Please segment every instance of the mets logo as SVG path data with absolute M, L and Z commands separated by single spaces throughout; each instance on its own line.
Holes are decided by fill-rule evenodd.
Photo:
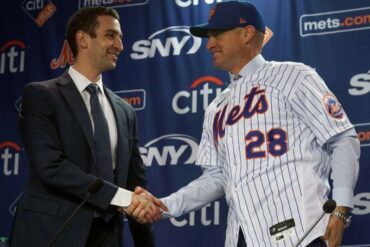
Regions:
M 208 19 L 208 21 L 212 19 L 212 18 L 215 14 L 216 10 L 216 7 L 213 7 L 210 11 Z
M 235 124 L 243 118 L 249 119 L 256 114 L 264 114 L 268 110 L 269 104 L 267 98 L 265 94 L 266 89 L 258 86 L 252 88 L 248 94 L 244 98 L 245 102 L 244 106 L 236 105 L 231 108 L 227 113 L 228 103 L 221 109 L 217 112 L 214 118 L 213 125 L 213 136 L 215 148 L 217 149 L 219 140 L 223 138 L 225 134 L 225 130 L 227 126 L 231 126 Z
M 336 119 L 343 119 L 344 113 L 343 109 L 341 105 L 334 95 L 326 94 L 323 98 L 323 102 L 326 110 L 329 114 L 332 117 Z
M 53 69 L 64 68 L 68 65 L 69 65 L 73 64 L 74 60 L 72 52 L 68 44 L 68 40 L 64 40 L 63 46 L 58 58 L 53 58 L 51 62 L 50 63 L 50 68 Z

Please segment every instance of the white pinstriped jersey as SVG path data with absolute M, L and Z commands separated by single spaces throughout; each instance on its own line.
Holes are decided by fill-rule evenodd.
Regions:
M 331 137 L 353 127 L 339 103 L 316 72 L 311 68 L 300 63 L 286 62 L 267 62 L 259 55 L 240 71 L 241 78 L 231 83 L 209 106 L 205 115 L 203 132 L 196 163 L 204 167 L 220 166 L 226 178 L 224 188 L 229 208 L 228 226 L 225 246 L 236 246 L 239 227 L 243 230 L 247 246 L 293 246 L 297 241 L 322 212 L 322 206 L 329 192 L 328 178 L 330 170 L 329 163 L 329 156 L 324 144 Z M 295 226 L 290 236 L 275 243 L 270 234 L 270 226 L 294 218 Z M 304 246 L 316 238 L 324 234 L 328 220 L 326 216 L 301 245 Z

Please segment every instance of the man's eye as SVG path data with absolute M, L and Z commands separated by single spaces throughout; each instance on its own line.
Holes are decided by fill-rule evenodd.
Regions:
M 219 36 L 225 32 L 225 30 L 219 30 L 215 32 L 215 36 Z
M 211 37 L 215 37 L 215 38 L 219 36 L 225 32 L 225 30 L 213 30 L 209 32 L 209 36 Z

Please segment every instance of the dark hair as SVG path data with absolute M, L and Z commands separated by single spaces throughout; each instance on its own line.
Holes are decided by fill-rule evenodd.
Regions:
M 69 45 L 75 59 L 78 53 L 78 50 L 76 42 L 76 34 L 79 30 L 89 34 L 93 39 L 97 36 L 95 31 L 99 24 L 97 18 L 99 16 L 111 16 L 119 21 L 119 16 L 116 10 L 112 8 L 100 7 L 86 7 L 88 8 L 83 8 L 74 13 L 70 18 L 67 25 L 66 37 Z

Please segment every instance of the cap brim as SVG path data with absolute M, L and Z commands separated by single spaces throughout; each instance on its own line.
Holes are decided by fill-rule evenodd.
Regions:
M 197 37 L 205 38 L 208 37 L 208 31 L 211 30 L 226 30 L 234 28 L 236 26 L 227 26 L 218 24 L 206 23 L 207 24 L 203 24 L 191 27 L 189 29 L 191 34 Z
M 201 24 L 203 25 L 198 25 L 190 28 L 190 32 L 193 36 L 205 38 L 206 37 L 208 37 L 208 33 L 207 35 L 209 29 L 208 24 Z

